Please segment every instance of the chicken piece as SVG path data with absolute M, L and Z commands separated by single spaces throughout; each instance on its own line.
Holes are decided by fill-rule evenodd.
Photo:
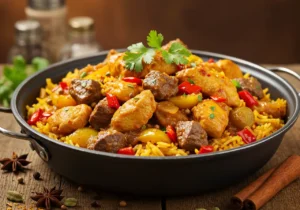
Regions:
M 155 112 L 155 115 L 160 125 L 167 127 L 168 125 L 172 125 L 173 127 L 180 121 L 188 121 L 188 117 L 176 106 L 171 102 L 167 101 L 163 101 L 163 102 L 158 103 L 157 108 Z
M 156 100 L 164 100 L 168 99 L 172 96 L 176 95 L 178 91 L 178 80 L 176 77 L 170 76 L 165 73 L 162 73 L 158 71 L 151 70 L 146 76 L 144 80 L 143 81 L 143 88 L 151 90 L 151 91 L 155 97 Z
M 156 107 L 156 103 L 154 99 L 154 97 L 150 90 L 145 90 L 140 93 L 140 94 L 129 100 L 124 103 L 115 113 L 111 121 L 111 126 L 115 129 L 122 132 L 128 131 L 135 130 L 140 128 L 147 123 L 152 116 L 155 111 Z
M 286 116 L 287 107 L 286 106 L 286 101 L 282 99 L 278 99 L 275 101 L 266 102 L 262 101 L 258 101 L 258 106 L 255 106 L 254 109 L 258 111 L 260 113 L 265 113 L 269 115 L 272 115 L 272 117 L 277 118 L 281 118 Z
M 243 76 L 243 74 L 241 70 L 238 65 L 237 65 L 233 62 L 232 61 L 227 59 L 222 59 L 224 60 L 219 60 L 216 64 L 221 68 L 225 75 L 227 77 L 231 79 L 238 78 L 242 78 Z
M 116 80 L 114 81 L 110 81 L 105 83 L 102 87 L 102 94 L 104 95 L 107 93 L 109 93 L 116 96 L 118 99 L 119 100 L 124 102 L 135 96 L 140 93 L 141 88 L 137 84 L 133 83 L 126 82 L 121 80 Z
M 52 133 L 58 134 L 67 135 L 80 128 L 83 128 L 88 122 L 89 117 L 92 111 L 92 110 L 88 105 L 82 104 L 81 105 L 64 107 L 56 111 L 53 115 L 49 117 L 47 121 L 49 124 L 50 129 Z
M 222 97 L 226 99 L 225 103 L 230 106 L 239 106 L 240 102 L 239 96 L 237 92 L 236 88 L 233 84 L 230 79 L 216 72 L 210 72 L 206 69 L 202 67 L 198 67 L 194 68 L 191 68 L 180 71 L 176 74 L 176 76 L 180 81 L 180 82 L 192 80 L 195 84 L 200 86 L 202 88 L 202 92 L 207 95 L 211 96 L 215 96 Z
M 192 109 L 193 115 L 194 120 L 199 121 L 202 127 L 207 133 L 210 137 L 219 138 L 221 137 L 229 121 L 229 115 L 228 111 L 225 110 L 215 102 L 212 100 L 204 100 Z

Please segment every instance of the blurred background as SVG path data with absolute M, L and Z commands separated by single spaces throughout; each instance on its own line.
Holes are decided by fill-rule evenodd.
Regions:
M 146 36 L 151 29 L 155 29 L 164 35 L 166 40 L 179 38 L 185 42 L 189 48 L 228 54 L 259 63 L 300 63 L 300 0 L 261 0 L 243 1 L 239 0 L 223 1 L 209 0 L 211 1 L 197 0 L 122 0 L 66 0 L 64 7 L 66 11 L 65 24 L 73 17 L 82 16 L 87 16 L 92 18 L 94 22 L 95 40 L 99 45 L 99 49 L 123 48 L 140 41 L 146 42 Z M 15 43 L 15 32 L 14 25 L 16 21 L 27 18 L 35 13 L 25 13 L 25 9 L 29 4 L 27 0 L 0 0 L 0 26 L 1 30 L 0 49 L 0 63 L 6 63 L 10 50 Z M 66 44 L 56 44 L 62 47 Z M 61 59 L 61 56 L 52 60 Z M 68 31 L 64 36 L 68 37 Z

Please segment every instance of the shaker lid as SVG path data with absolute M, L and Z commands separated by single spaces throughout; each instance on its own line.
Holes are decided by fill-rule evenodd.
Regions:
M 29 44 L 40 43 L 41 41 L 41 27 L 39 22 L 34 20 L 20 20 L 15 23 L 15 27 L 16 41 L 20 44 Z
M 86 31 L 90 31 L 93 30 L 94 26 L 94 20 L 92 18 L 85 16 L 78 16 L 80 17 L 75 17 L 70 19 L 69 22 L 69 26 L 72 30 L 80 32 Z
M 33 9 L 40 10 L 52 10 L 60 8 L 64 6 L 65 6 L 65 0 L 27 0 L 28 2 L 28 6 Z

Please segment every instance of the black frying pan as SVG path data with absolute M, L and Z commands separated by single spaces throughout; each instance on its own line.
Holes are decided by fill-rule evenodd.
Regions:
M 44 70 L 33 75 L 24 81 L 15 91 L 11 103 L 11 109 L 14 116 L 25 134 L 10 132 L 0 127 L 0 133 L 20 139 L 28 139 L 41 158 L 56 172 L 80 184 L 101 188 L 105 190 L 150 195 L 171 195 L 188 194 L 225 187 L 246 177 L 260 168 L 271 158 L 279 146 L 285 133 L 290 129 L 297 119 L 300 110 L 299 101 L 299 95 L 289 83 L 272 72 L 258 65 L 236 58 L 218 54 L 193 50 L 192 52 L 205 60 L 212 58 L 216 60 L 228 58 L 239 65 L 243 72 L 248 72 L 259 80 L 263 87 L 268 87 L 273 98 L 281 97 L 287 100 L 288 108 L 286 123 L 284 127 L 262 140 L 237 148 L 229 150 L 200 155 L 191 155 L 183 157 L 136 157 L 102 152 L 79 148 L 54 140 L 36 131 L 27 124 L 25 119 L 26 113 L 25 106 L 35 103 L 41 87 L 45 87 L 45 79 L 50 78 L 57 83 L 69 71 L 84 67 L 88 64 L 97 64 L 106 58 L 107 52 L 84 58 L 70 60 L 53 65 Z M 284 68 L 276 68 L 271 70 L 284 71 L 295 76 L 300 79 L 299 75 L 292 71 Z M 9 109 L 1 109 L 1 111 L 10 111 Z

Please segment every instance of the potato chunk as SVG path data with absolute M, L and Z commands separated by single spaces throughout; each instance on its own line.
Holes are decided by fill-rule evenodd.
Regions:
M 67 135 L 80 128 L 83 128 L 88 122 L 89 117 L 92 111 L 92 110 L 88 105 L 82 104 L 81 105 L 64 107 L 58 110 L 51 116 L 47 120 L 50 126 L 51 132 L 58 134 Z
M 202 88 L 202 92 L 207 95 L 212 96 L 217 96 L 222 97 L 226 99 L 225 103 L 230 106 L 239 106 L 240 101 L 236 88 L 233 84 L 230 79 L 219 73 L 209 71 L 203 67 L 197 67 L 195 68 L 191 68 L 180 71 L 176 74 L 176 76 L 180 81 L 180 82 L 192 80 L 195 84 L 200 86 Z
M 150 90 L 144 90 L 133 98 L 127 101 L 115 112 L 111 121 L 111 126 L 115 129 L 122 132 L 128 131 L 135 130 L 140 128 L 147 123 L 152 116 L 155 111 L 156 107 L 156 103 L 154 99 L 154 97 Z
M 216 64 L 220 67 L 226 76 L 231 79 L 238 78 L 242 78 L 243 76 L 242 72 L 238 65 L 237 65 L 233 62 L 232 61 L 227 59 L 222 59 L 224 60 L 219 60 Z
M 212 137 L 217 138 L 221 137 L 225 129 L 228 124 L 229 119 L 228 118 L 229 113 L 220 106 L 215 102 L 212 100 L 204 100 L 192 109 L 194 120 L 199 121 L 201 125 L 207 133 L 208 135 Z

